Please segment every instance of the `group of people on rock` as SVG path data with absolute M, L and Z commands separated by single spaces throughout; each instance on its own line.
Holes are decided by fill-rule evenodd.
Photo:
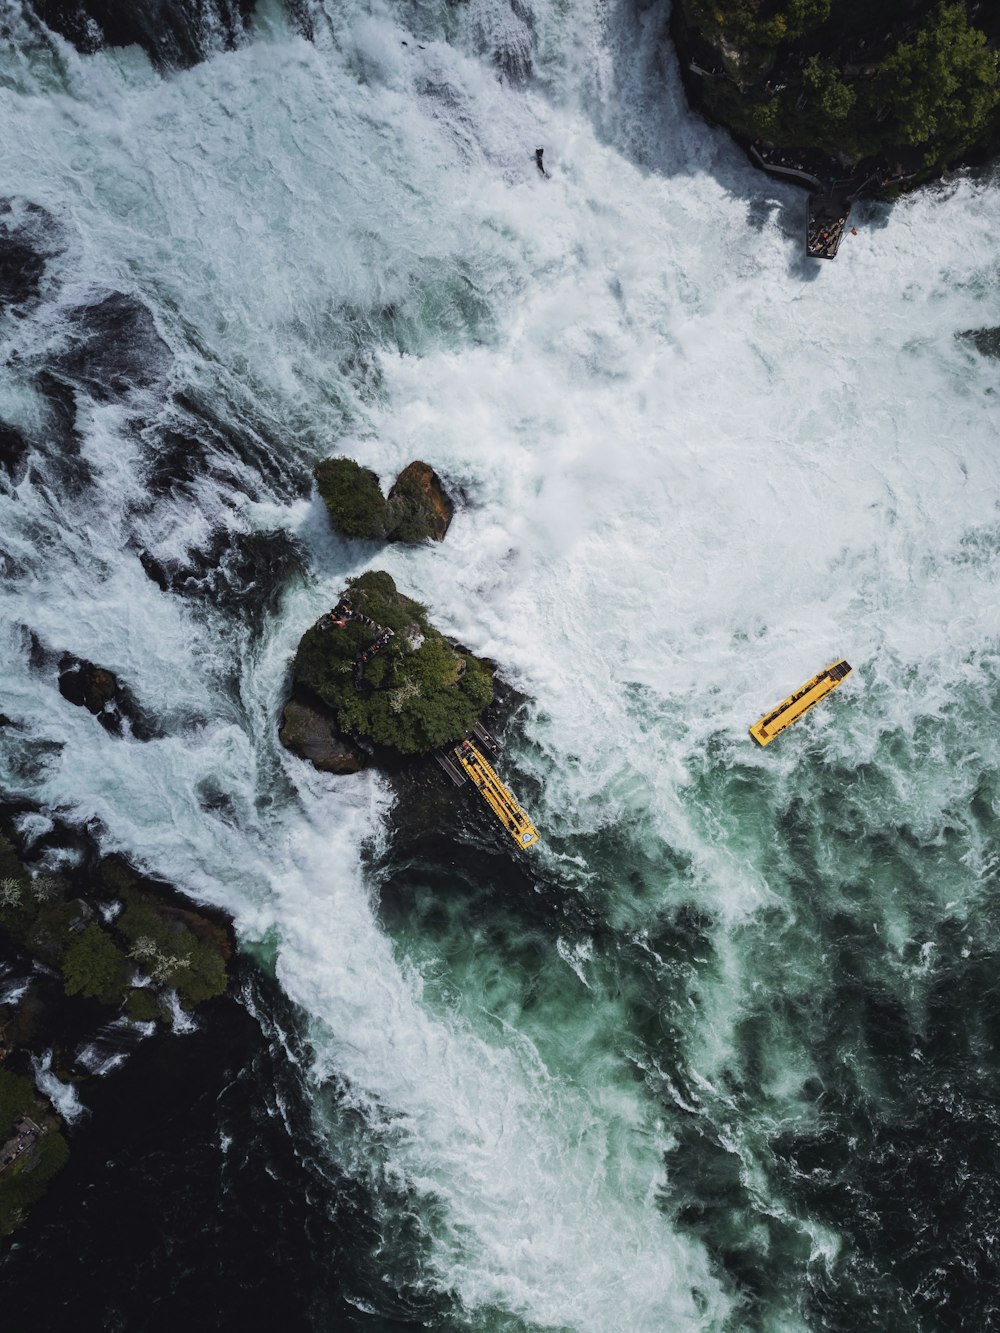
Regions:
M 370 618 L 354 610 L 345 594 L 340 599 L 334 608 L 320 617 L 318 624 L 321 629 L 340 628 L 345 627 L 349 621 L 355 620 L 359 621 L 375 631 L 375 639 L 355 658 L 355 682 L 359 685 L 364 668 L 395 636 L 395 632 L 390 628 L 380 625 Z

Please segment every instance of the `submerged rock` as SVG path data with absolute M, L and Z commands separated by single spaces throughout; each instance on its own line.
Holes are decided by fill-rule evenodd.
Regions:
M 21 199 L 0 199 L 0 314 L 7 308 L 19 314 L 40 296 L 48 261 L 63 248 L 62 231 L 51 215 L 37 205 Z
M 138 551 L 139 559 L 146 574 L 163 591 L 185 596 L 234 614 L 258 626 L 274 608 L 282 589 L 290 577 L 305 566 L 302 548 L 286 530 L 248 531 L 216 528 L 202 547 L 188 550 L 186 561 L 159 558 L 148 550 Z
M 377 474 L 346 457 L 323 459 L 314 470 L 318 489 L 327 509 L 332 525 L 339 535 L 347 539 L 376 540 L 410 543 L 443 539 L 451 522 L 454 506 L 436 472 L 427 464 L 418 460 L 411 463 L 400 473 L 387 498 L 383 495 Z
M 18 486 L 26 474 L 29 449 L 28 443 L 17 430 L 0 422 L 0 469 L 14 486 Z
M 319 770 L 343 775 L 358 772 L 365 766 L 365 756 L 357 747 L 338 735 L 336 728 L 336 715 L 323 707 L 292 699 L 287 703 L 283 712 L 279 738 L 282 745 L 297 756 L 310 762 Z
M 149 739 L 153 732 L 146 722 L 133 695 L 110 670 L 65 652 L 59 659 L 58 687 L 63 697 L 76 706 L 84 707 L 98 718 L 102 726 L 112 734 L 121 735 L 127 722 L 129 731 L 139 739 Z
M 961 331 L 955 335 L 957 339 L 970 345 L 984 357 L 1000 360 L 1000 327 L 987 327 L 978 329 Z
M 122 402 L 135 390 L 154 390 L 164 384 L 173 359 L 172 353 L 158 331 L 152 313 L 135 298 L 120 292 L 111 292 L 90 303 L 72 308 L 66 317 L 71 329 L 69 345 L 53 359 L 53 364 L 66 379 L 86 390 L 99 402 Z

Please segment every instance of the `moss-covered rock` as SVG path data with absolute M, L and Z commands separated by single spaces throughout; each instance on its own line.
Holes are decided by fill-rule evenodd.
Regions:
M 317 464 L 314 473 L 319 493 L 327 508 L 332 525 L 340 536 L 350 539 L 383 540 L 386 535 L 386 501 L 381 489 L 377 474 L 346 457 L 324 459 Z
M 416 543 L 429 539 L 442 540 L 451 521 L 453 506 L 437 474 L 429 465 L 418 460 L 411 463 L 400 473 L 387 498 L 383 494 L 376 473 L 345 457 L 322 460 L 314 470 L 318 491 L 326 506 L 335 531 L 344 538 Z
M 425 607 L 398 592 L 392 579 L 386 572 L 372 571 L 350 581 L 347 592 L 355 616 L 340 626 L 323 619 L 303 634 L 292 666 L 295 686 L 319 697 L 333 712 L 340 735 L 370 742 L 405 755 L 426 754 L 449 740 L 466 734 L 493 698 L 491 671 L 471 654 L 452 646 L 429 622 Z M 362 662 L 379 633 L 379 627 L 392 631 L 392 636 L 379 652 Z

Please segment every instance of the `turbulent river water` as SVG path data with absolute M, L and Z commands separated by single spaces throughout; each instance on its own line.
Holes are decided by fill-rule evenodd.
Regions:
M 234 50 L 217 49 L 187 70 L 155 66 L 136 46 L 82 55 L 8 4 L 0 49 L 3 227 L 46 261 L 27 307 L 0 315 L 0 418 L 31 443 L 30 457 L 0 495 L 0 647 L 3 790 L 101 830 L 103 843 L 234 916 L 242 943 L 279 985 L 247 1001 L 279 1048 L 295 1025 L 294 1076 L 268 1105 L 302 1125 L 297 1142 L 357 1195 L 358 1225 L 325 1253 L 322 1193 L 279 1197 L 265 1130 L 239 1124 L 282 1227 L 317 1210 L 314 1250 L 297 1264 L 317 1328 L 432 1326 L 476 1330 L 982 1329 L 996 1325 L 998 1243 L 1000 636 L 996 338 L 961 336 L 998 325 L 1000 193 L 988 174 L 862 211 L 835 265 L 803 260 L 802 196 L 754 173 L 727 139 L 687 113 L 659 2 L 334 0 L 311 11 L 312 40 L 266 4 Z M 506 729 L 503 769 L 543 835 L 519 860 L 484 815 L 433 775 L 326 778 L 280 750 L 275 733 L 296 640 L 356 572 L 383 567 L 455 638 L 496 661 L 522 701 Z M 441 546 L 383 549 L 337 541 L 308 482 L 313 461 L 346 453 L 390 480 L 413 457 L 431 462 L 461 501 Z M 152 739 L 113 736 L 60 696 L 43 655 L 67 650 L 116 671 L 151 722 Z M 752 747 L 747 724 L 819 668 L 844 655 L 855 670 L 831 701 L 765 752 Z M 164 1225 L 207 1236 L 212 1203 L 164 1212 Z M 349 1273 L 339 1316 L 323 1300 Z

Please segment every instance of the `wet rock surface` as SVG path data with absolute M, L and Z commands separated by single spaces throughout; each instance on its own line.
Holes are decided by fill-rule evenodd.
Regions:
M 50 259 L 62 249 L 62 232 L 52 216 L 37 205 L 21 199 L 1 199 L 0 204 L 0 315 L 7 309 L 18 315 L 37 300 L 43 287 L 46 269 Z
M 115 735 L 130 734 L 141 740 L 150 739 L 156 732 L 128 688 L 120 683 L 112 672 L 98 665 L 69 653 L 63 653 L 58 660 L 58 688 L 63 697 L 76 706 L 83 707 L 95 715 L 105 730 Z
M 163 385 L 173 360 L 171 351 L 157 330 L 152 314 L 141 302 L 122 292 L 112 292 L 92 302 L 72 308 L 65 316 L 72 331 L 69 345 L 53 358 L 53 364 L 64 378 L 85 389 L 99 402 L 122 402 L 135 390 L 155 389 Z
M 366 758 L 362 751 L 337 734 L 335 714 L 317 701 L 307 702 L 299 698 L 293 698 L 285 706 L 279 731 L 279 740 L 286 749 L 313 764 L 318 770 L 343 775 L 358 772 L 365 766 Z
M 219 528 L 202 548 L 188 550 L 186 561 L 160 557 L 147 549 L 138 552 L 141 564 L 148 577 L 162 590 L 207 603 L 259 625 L 266 614 L 274 609 L 283 586 L 292 575 L 304 568 L 304 555 L 297 541 L 287 531 L 249 532 Z
M 143 3 L 139 0 L 35 0 L 34 8 L 44 23 L 69 41 L 83 54 L 91 54 L 105 46 L 140 46 L 159 67 L 187 68 L 194 65 L 221 46 L 233 48 L 245 33 L 247 21 L 254 8 L 253 0 L 174 0 L 171 4 Z

